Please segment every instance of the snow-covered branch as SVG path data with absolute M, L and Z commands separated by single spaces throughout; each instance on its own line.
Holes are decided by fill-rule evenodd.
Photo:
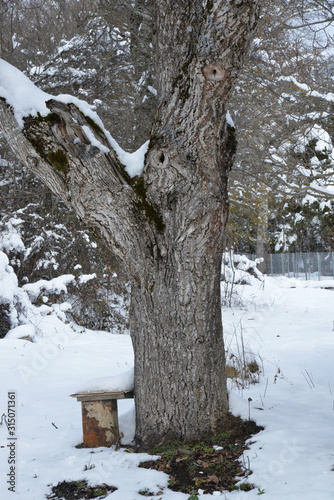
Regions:
M 0 127 L 10 145 L 22 162 L 47 184 L 49 188 L 74 209 L 81 219 L 112 245 L 116 253 L 131 266 L 137 267 L 145 254 L 155 228 L 146 216 L 147 207 L 138 193 L 134 176 L 141 174 L 147 143 L 136 153 L 132 155 L 123 151 L 103 126 L 101 121 L 88 104 L 73 97 L 65 95 L 54 98 L 38 89 L 20 72 L 4 61 L 0 61 Z

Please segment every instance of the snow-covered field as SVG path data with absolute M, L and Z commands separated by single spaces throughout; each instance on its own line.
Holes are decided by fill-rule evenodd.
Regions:
M 241 460 L 254 471 L 248 480 L 257 486 L 250 492 L 215 493 L 223 499 L 253 499 L 264 490 L 263 498 L 270 500 L 329 500 L 334 498 L 334 331 L 334 290 L 319 288 L 334 285 L 334 281 L 324 282 L 266 278 L 262 284 L 255 279 L 253 285 L 237 286 L 238 305 L 231 309 L 224 310 L 224 331 L 228 353 L 248 355 L 249 359 L 256 359 L 262 370 L 259 383 L 243 389 L 230 381 L 230 403 L 232 412 L 245 418 L 250 417 L 266 428 L 253 438 L 249 450 Z M 0 428 L 0 499 L 43 500 L 51 487 L 61 481 L 86 479 L 91 485 L 104 483 L 118 487 L 117 491 L 109 495 L 110 500 L 138 500 L 145 498 L 138 492 L 147 489 L 155 494 L 152 498 L 167 500 L 188 499 L 188 495 L 167 490 L 168 476 L 161 472 L 138 468 L 138 464 L 147 456 L 108 448 L 80 449 L 74 447 L 82 442 L 81 411 L 79 403 L 70 395 L 94 378 L 114 376 L 131 369 L 133 365 L 133 355 L 129 336 L 95 332 L 76 331 L 60 322 L 55 327 L 56 315 L 46 314 L 34 343 L 14 338 L 0 340 L 1 367 L 0 415 L 8 413 L 8 402 L 15 398 L 10 393 L 15 392 L 16 423 L 15 440 L 10 436 L 4 421 Z M 134 412 L 132 399 L 119 402 L 120 426 L 126 443 L 132 440 L 134 432 Z M 16 461 L 15 478 L 16 493 L 8 490 L 11 452 Z M 199 495 L 204 499 L 212 495 Z

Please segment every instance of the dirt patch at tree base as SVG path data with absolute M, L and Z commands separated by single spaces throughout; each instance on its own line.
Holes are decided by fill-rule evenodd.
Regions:
M 207 494 L 216 491 L 228 491 L 239 490 L 248 491 L 256 487 L 249 481 L 249 477 L 252 473 L 249 462 L 242 462 L 242 453 L 248 449 L 246 442 L 250 437 L 264 429 L 252 421 L 244 421 L 238 417 L 229 414 L 226 433 L 221 434 L 203 439 L 199 442 L 174 442 L 162 447 L 155 448 L 149 452 L 162 457 L 157 460 L 144 462 L 140 466 L 145 468 L 158 470 L 166 473 L 170 476 L 169 488 L 173 490 L 188 493 L 194 497 L 200 489 Z

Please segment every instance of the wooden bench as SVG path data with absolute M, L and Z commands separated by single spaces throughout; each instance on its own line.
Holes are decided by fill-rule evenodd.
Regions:
M 113 445 L 119 446 L 120 438 L 119 432 L 117 400 L 130 398 L 134 397 L 133 391 L 117 391 L 111 392 L 109 391 L 77 393 L 70 395 L 81 402 L 82 412 L 83 442 L 83 447 L 89 448 L 102 447 L 110 447 Z

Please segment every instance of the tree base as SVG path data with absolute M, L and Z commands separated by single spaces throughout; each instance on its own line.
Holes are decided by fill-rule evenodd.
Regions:
M 264 428 L 259 426 L 253 421 L 245 421 L 229 413 L 226 422 L 226 432 L 218 435 L 204 438 L 200 441 L 184 442 L 173 442 L 160 448 L 154 448 L 148 452 L 161 455 L 160 460 L 141 463 L 141 467 L 163 471 L 170 475 L 169 488 L 173 490 L 195 495 L 201 489 L 206 495 L 215 491 L 252 490 L 255 486 L 247 480 L 251 473 L 248 463 L 241 463 L 240 458 L 243 452 L 248 449 L 246 442 L 252 435 L 260 432 Z M 236 484 L 243 480 L 241 486 Z

